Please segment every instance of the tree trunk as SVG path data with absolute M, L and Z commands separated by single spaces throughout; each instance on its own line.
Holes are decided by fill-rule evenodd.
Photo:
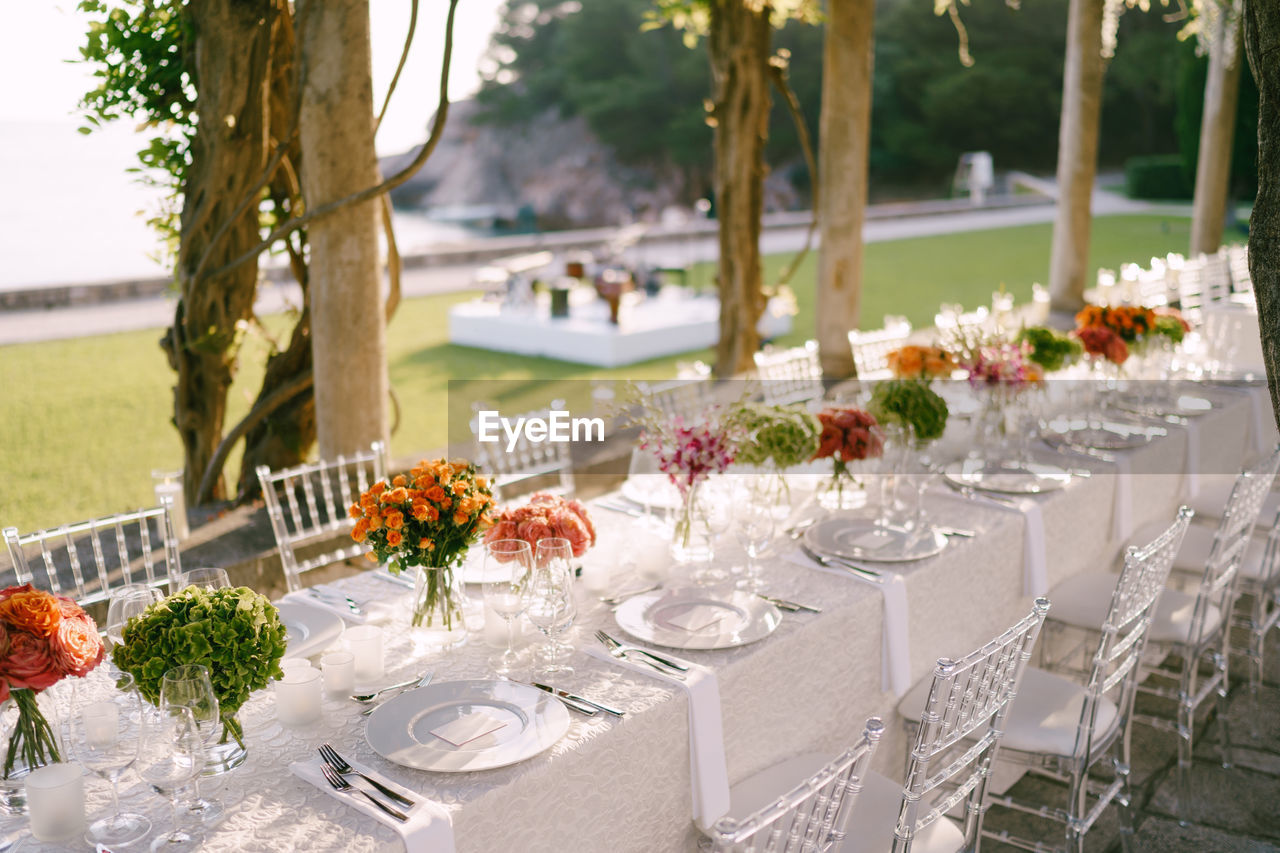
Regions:
M 1216 253 L 1221 245 L 1229 193 L 1232 154 L 1241 71 L 1241 36 L 1237 3 L 1228 3 L 1224 8 L 1210 2 L 1205 8 L 1204 25 L 1209 27 L 1209 67 L 1205 91 L 1195 184 L 1190 250 L 1192 255 Z
M 874 0 L 829 0 L 826 17 L 818 179 L 820 243 L 816 329 L 823 375 L 828 378 L 845 378 L 856 374 L 848 333 L 858 327 L 862 279 L 863 231 L 868 184 L 869 136 L 872 97 Z
M 177 375 L 174 393 L 174 420 L 183 444 L 187 505 L 195 504 L 198 485 L 223 433 L 227 395 L 236 362 L 237 324 L 251 316 L 257 280 L 257 264 L 245 264 L 227 274 L 193 283 L 193 274 L 206 252 L 210 252 L 208 267 L 215 269 L 253 247 L 259 241 L 256 205 L 249 205 L 211 249 L 210 242 L 261 174 L 266 161 L 267 92 L 273 10 L 269 0 L 209 0 L 187 6 L 196 48 L 197 107 L 201 120 L 191 145 L 191 162 L 184 180 L 179 277 L 182 289 L 173 324 L 161 342 Z M 225 485 L 220 477 L 210 494 L 214 500 L 225 498 Z
M 288 145 L 288 152 L 273 176 L 268 189 L 279 221 L 286 220 L 301 209 L 301 192 L 296 179 L 302 162 L 298 137 L 286 138 L 298 121 L 294 58 L 296 47 L 294 22 L 285 0 L 275 0 L 281 7 L 273 37 L 273 71 L 270 100 L 273 145 Z M 281 405 L 246 433 L 237 489 L 237 500 L 244 501 L 256 497 L 260 490 L 255 467 L 264 465 L 274 470 L 293 466 L 304 461 L 316 439 L 314 396 L 309 387 Z M 291 385 L 312 371 L 308 271 L 305 259 L 305 231 L 287 238 L 293 275 L 303 291 L 303 304 L 287 348 L 268 357 L 263 383 L 251 410 L 261 404 L 279 389 Z
M 1245 0 L 1245 42 L 1249 61 L 1260 96 L 1258 126 L 1258 190 L 1251 215 L 1249 243 L 1249 267 L 1257 300 L 1264 358 L 1276 421 L 1280 425 L 1280 4 L 1266 0 Z
M 718 376 L 731 376 L 751 369 L 759 341 L 757 325 L 765 307 L 759 245 L 766 168 L 763 156 L 767 135 L 770 104 L 768 65 L 771 54 L 771 4 L 765 3 L 758 8 L 744 0 L 712 0 L 708 51 L 711 62 L 714 94 L 711 118 L 714 128 L 716 214 L 719 220 L 718 290 L 720 301 L 720 323 L 715 370 Z
M 377 198 L 341 209 L 309 226 L 311 331 L 317 432 L 321 459 L 359 450 L 388 437 L 388 392 L 383 305 L 378 272 Z M 306 69 L 301 104 L 302 188 L 310 210 L 377 184 L 372 90 L 368 0 L 307 0 L 298 3 L 298 37 Z
M 1073 312 L 1083 305 L 1087 281 L 1091 223 L 1091 200 L 1096 171 L 1103 78 L 1106 64 L 1101 52 L 1104 0 L 1070 0 L 1059 139 L 1057 178 L 1058 196 L 1051 254 L 1049 280 L 1051 304 L 1054 309 Z

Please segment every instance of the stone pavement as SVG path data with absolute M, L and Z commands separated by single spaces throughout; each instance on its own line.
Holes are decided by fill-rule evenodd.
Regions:
M 1264 680 L 1255 727 L 1251 725 L 1245 660 L 1231 658 L 1232 687 L 1228 717 L 1235 766 L 1226 771 L 1220 766 L 1219 725 L 1214 712 L 1203 707 L 1197 724 L 1192 782 L 1194 804 L 1185 827 L 1179 824 L 1176 800 L 1176 735 L 1135 722 L 1132 729 L 1132 776 L 1137 827 L 1134 848 L 1139 853 L 1275 853 L 1280 850 L 1280 632 L 1272 631 L 1268 639 Z M 1061 825 L 994 806 L 987 814 L 984 829 L 1061 845 Z M 1086 839 L 1086 853 L 1120 853 L 1118 818 L 1114 805 L 1101 817 Z M 1065 803 L 1066 785 L 1027 776 L 1014 785 L 1009 794 L 1040 802 L 1056 794 Z M 1165 712 L 1158 699 L 1138 694 L 1138 709 Z M 989 840 L 982 844 L 983 853 L 1005 853 L 1019 848 Z

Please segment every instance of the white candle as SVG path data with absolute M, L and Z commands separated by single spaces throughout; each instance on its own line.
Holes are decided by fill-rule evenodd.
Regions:
M 345 629 L 344 636 L 347 645 L 354 658 L 355 678 L 362 683 L 367 683 L 381 678 L 384 673 L 382 628 L 374 625 L 358 625 Z
M 40 841 L 62 841 L 83 834 L 86 824 L 82 768 L 75 764 L 59 763 L 36 769 L 27 776 L 25 783 L 28 813 L 32 836 Z
M 185 540 L 189 535 L 189 528 L 186 511 L 182 472 L 153 471 L 154 489 L 157 503 L 161 502 L 163 497 L 169 497 L 172 501 L 171 515 L 175 534 L 179 541 Z
M 355 658 L 351 652 L 335 651 L 324 655 L 320 660 L 325 692 L 335 696 L 353 693 L 355 686 Z
M 283 678 L 275 683 L 274 688 L 278 718 L 284 725 L 302 725 L 312 722 L 320 717 L 321 709 L 321 673 L 312 667 L 291 669 Z
M 103 747 L 111 745 L 117 739 L 119 716 L 119 707 L 110 701 L 98 701 L 84 707 L 81 712 L 85 739 L 88 745 L 96 747 Z
M 287 673 L 295 669 L 301 669 L 312 668 L 311 664 L 307 659 L 299 657 L 285 657 L 280 662 L 280 667 L 283 672 Z

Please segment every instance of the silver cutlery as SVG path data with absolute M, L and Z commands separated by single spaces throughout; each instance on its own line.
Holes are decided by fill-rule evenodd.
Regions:
M 823 611 L 819 608 L 759 593 L 755 593 L 758 597 L 780 608 L 789 612 L 807 612 L 817 614 Z
M 943 482 L 949 487 L 964 497 L 977 502 L 989 502 L 1016 508 L 1017 502 L 1007 497 L 979 491 L 972 486 L 959 484 L 949 479 L 944 478 Z
M 346 607 L 353 615 L 363 616 L 364 612 L 359 603 L 350 597 L 340 593 L 314 588 L 308 588 L 307 593 L 318 600 L 329 604 Z
M 840 558 L 826 556 L 817 552 L 806 546 L 802 546 L 804 552 L 809 558 L 823 567 L 839 569 L 853 572 L 876 583 L 884 583 L 884 576 L 878 571 L 846 561 Z
M 365 703 L 371 701 L 383 693 L 393 690 L 407 688 L 417 682 L 421 676 L 412 679 L 385 687 L 371 693 L 357 694 L 351 694 L 350 698 L 355 701 Z
M 594 700 L 540 683 L 534 682 L 532 686 L 556 696 L 561 699 L 580 703 L 605 712 L 617 717 L 624 717 L 624 712 Z
M 602 631 L 595 631 L 595 637 L 605 645 L 610 655 L 616 658 L 644 664 L 667 676 L 683 680 L 689 667 L 669 661 L 641 648 L 622 644 Z M 627 656 L 633 653 L 637 655 L 634 659 Z
M 374 787 L 381 793 L 407 807 L 415 806 L 415 801 L 397 793 L 388 787 L 351 767 L 333 748 L 327 741 L 318 750 L 326 766 L 337 775 L 341 777 L 351 774 L 357 775 Z
M 570 709 L 589 717 L 595 717 L 599 712 L 596 707 L 568 694 L 562 695 L 554 691 L 547 691 L 553 693 L 560 701 L 563 704 Z M 541 689 L 540 685 L 532 685 Z
M 937 532 L 949 537 L 966 538 L 974 538 L 976 535 L 976 531 L 946 526 L 933 525 L 933 529 Z
M 817 518 L 810 518 L 789 527 L 784 532 L 790 539 L 798 539 L 810 527 L 817 522 Z
M 361 712 L 361 716 L 369 716 L 393 698 L 406 692 L 426 686 L 430 683 L 434 675 L 434 671 L 429 671 L 422 676 L 417 682 L 408 687 L 398 690 L 395 695 L 375 704 Z
M 382 811 L 402 822 L 408 821 L 408 817 L 403 813 L 380 801 L 364 790 L 354 787 L 327 764 L 322 764 L 321 769 L 325 778 L 334 789 L 354 796 L 356 792 L 362 795 Z
M 661 584 L 655 583 L 638 590 L 629 591 L 613 596 L 602 597 L 598 600 L 609 606 L 616 606 L 633 597 L 658 589 Z
M 641 509 L 616 503 L 597 501 L 592 506 L 610 511 L 624 514 L 634 518 L 643 518 L 647 514 Z

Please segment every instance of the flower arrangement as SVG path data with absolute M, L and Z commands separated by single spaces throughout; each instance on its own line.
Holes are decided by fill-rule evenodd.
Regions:
M 893 376 L 900 379 L 920 379 L 947 378 L 958 365 L 953 355 L 945 349 L 935 346 L 907 345 L 887 353 L 887 365 Z
M 812 459 L 831 458 L 833 465 L 832 477 L 819 490 L 819 501 L 830 510 L 850 508 L 846 503 L 846 486 L 853 487 L 853 477 L 848 468 L 849 463 L 880 456 L 884 453 L 884 436 L 874 416 L 860 408 L 827 408 L 817 415 L 822 428 L 818 448 Z
M 770 464 L 779 469 L 791 467 L 812 459 L 818 448 L 822 427 L 817 417 L 800 406 L 771 405 L 760 403 L 744 403 L 735 409 L 731 416 L 744 437 L 739 447 L 735 461 L 743 464 L 761 467 Z
M 504 509 L 495 516 L 494 523 L 485 534 L 485 543 L 505 539 L 522 539 L 536 550 L 537 542 L 545 538 L 559 537 L 570 541 L 573 557 L 580 557 L 597 542 L 595 528 L 585 507 L 581 502 L 542 492 L 534 493 L 526 505 L 512 509 Z
M 1181 343 L 1187 333 L 1191 331 L 1191 326 L 1178 309 L 1170 307 L 1155 308 L 1155 319 L 1153 329 L 1154 334 L 1165 338 L 1175 345 Z
M 736 431 L 727 422 L 707 421 L 687 426 L 678 415 L 665 428 L 647 429 L 642 435 L 640 447 L 651 451 L 657 458 L 659 467 L 683 495 L 689 493 L 713 473 L 723 473 L 735 460 L 738 450 Z
M 1071 364 L 1083 351 L 1080 340 L 1045 327 L 1036 326 L 1021 329 L 1014 340 L 1029 347 L 1027 358 L 1046 372 L 1054 372 Z
M 1123 364 L 1129 357 L 1129 347 L 1120 335 L 1107 326 L 1086 326 L 1076 330 L 1075 335 L 1080 341 L 1086 353 L 1096 357 L 1101 357 L 1110 362 L 1117 365 Z
M 1090 305 L 1085 306 L 1075 317 L 1077 330 L 1093 327 L 1103 327 L 1109 329 L 1117 335 L 1127 344 L 1133 343 L 1152 331 L 1157 317 L 1152 309 L 1133 305 L 1109 306 Z
M 235 715 L 254 691 L 265 688 L 271 679 L 283 676 L 279 663 L 286 650 L 286 630 L 276 609 L 266 597 L 245 587 L 208 589 L 193 586 L 152 605 L 124 626 L 121 643 L 112 647 L 112 660 L 118 668 L 132 674 L 143 697 L 153 704 L 159 704 L 163 676 L 169 669 L 184 665 L 203 665 L 209 672 L 223 722 L 222 743 L 230 736 L 243 746 L 242 729 Z
M 12 698 L 18 710 L 18 720 L 6 750 L 3 772 L 9 778 L 19 754 L 28 768 L 61 760 L 52 728 L 38 707 L 35 696 L 66 677 L 84 677 L 100 663 L 104 655 L 104 648 L 93 619 L 72 599 L 40 590 L 28 584 L 0 590 L 0 701 Z
M 413 626 L 432 625 L 437 606 L 442 604 L 444 628 L 451 631 L 454 619 L 462 614 L 451 598 L 452 570 L 463 560 L 467 550 L 492 523 L 492 495 L 485 477 L 480 476 L 475 465 L 467 461 L 438 459 L 431 461 L 423 460 L 408 473 L 395 476 L 389 485 L 381 480 L 368 489 L 348 511 L 356 523 L 351 532 L 352 540 L 370 545 L 369 560 L 385 564 L 394 575 L 413 565 L 430 570 L 414 608 Z
M 918 441 L 931 441 L 941 437 L 944 432 L 949 412 L 945 400 L 928 386 L 927 381 L 916 379 L 896 379 L 877 383 L 867 409 L 880 424 L 898 424 L 911 429 Z
M 974 387 L 996 387 L 1006 393 L 1016 393 L 1040 382 L 1043 378 L 1043 371 L 1039 365 L 1029 359 L 1029 347 L 1025 344 L 999 340 L 991 340 L 975 348 L 961 364 L 967 370 L 969 384 Z

